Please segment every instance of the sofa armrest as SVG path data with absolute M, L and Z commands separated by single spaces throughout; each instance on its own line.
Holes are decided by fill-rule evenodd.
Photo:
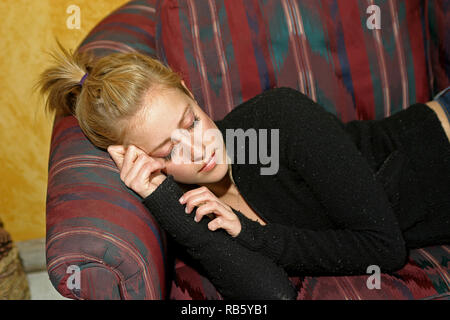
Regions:
M 114 235 L 105 232 L 107 221 L 103 221 L 103 229 L 97 228 L 76 226 L 76 219 L 72 219 L 72 225 L 59 232 L 51 233 L 47 240 L 47 267 L 50 279 L 53 285 L 61 295 L 73 299 L 102 300 L 141 299 L 163 299 L 162 289 L 159 284 L 158 275 L 154 275 L 154 266 L 152 262 L 146 261 L 145 252 L 151 256 L 149 248 L 140 250 L 132 244 L 121 239 Z
M 165 234 L 159 227 L 156 221 L 141 202 L 141 198 L 130 189 L 126 187 L 120 179 L 119 171 L 107 152 L 97 148 L 84 136 L 74 116 L 61 118 L 55 124 L 52 135 L 49 164 L 46 217 L 47 228 L 46 249 L 47 269 L 53 285 L 64 297 L 80 299 L 165 299 L 170 288 L 168 276 L 167 241 Z M 71 286 L 68 282 L 73 281 L 71 266 L 79 267 L 81 288 Z

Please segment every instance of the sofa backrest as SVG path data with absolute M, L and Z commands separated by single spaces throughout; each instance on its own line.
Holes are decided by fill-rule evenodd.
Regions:
M 167 0 L 162 2 L 157 19 L 156 29 L 157 56 L 181 73 L 202 107 L 215 119 L 220 119 L 238 104 L 269 88 L 285 86 L 299 90 L 346 122 L 352 120 L 380 119 L 395 113 L 417 102 L 431 101 L 432 94 L 449 85 L 449 52 L 448 29 L 442 29 L 449 25 L 449 9 L 444 7 L 443 1 L 404 0 L 375 1 L 339 0 L 312 1 L 292 0 L 253 0 L 241 1 L 181 0 Z M 439 75 L 439 79 L 434 81 L 433 74 Z M 448 53 L 442 57 L 439 52 Z

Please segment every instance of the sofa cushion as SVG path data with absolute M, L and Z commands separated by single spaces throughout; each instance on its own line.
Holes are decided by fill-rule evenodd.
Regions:
M 369 278 L 372 274 L 357 276 L 325 277 L 289 277 L 299 291 L 298 300 L 415 300 L 422 299 L 427 300 L 450 299 L 450 273 L 449 260 L 450 246 L 435 246 L 412 250 L 407 264 L 400 270 L 391 274 L 380 274 L 380 289 L 375 288 L 369 289 L 367 282 L 372 282 Z M 170 298 L 174 300 L 210 300 L 223 299 L 208 280 L 201 276 L 188 264 L 179 261 L 176 266 L 176 277 L 172 285 Z
M 220 119 L 238 104 L 269 88 L 285 86 L 297 89 L 335 114 L 345 122 L 356 119 L 381 119 L 413 104 L 430 100 L 430 82 L 427 68 L 426 37 L 424 1 L 416 0 L 373 1 L 380 9 L 381 29 L 368 29 L 366 22 L 371 15 L 367 13 L 368 3 L 355 0 L 330 1 L 270 0 L 228 1 L 181 0 L 163 0 L 157 20 L 156 41 L 158 57 L 182 74 L 203 109 L 215 120 Z

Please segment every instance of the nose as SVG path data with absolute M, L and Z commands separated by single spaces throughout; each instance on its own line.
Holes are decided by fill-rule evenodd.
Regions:
M 202 143 L 200 139 L 200 141 L 194 141 L 194 138 L 190 136 L 185 136 L 181 138 L 179 142 L 180 144 L 181 145 L 177 146 L 182 148 L 181 152 L 183 157 L 184 157 L 183 151 L 186 150 L 190 150 L 190 161 L 195 162 L 201 162 L 204 160 L 205 152 L 205 148 Z
M 191 146 L 191 161 L 196 162 L 200 162 L 203 160 L 204 156 L 204 149 L 203 144 L 201 144 L 195 145 L 194 142 Z

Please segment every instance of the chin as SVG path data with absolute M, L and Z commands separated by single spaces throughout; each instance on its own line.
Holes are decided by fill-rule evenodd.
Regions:
M 216 164 L 216 165 L 213 170 L 212 170 L 208 172 L 198 172 L 198 181 L 195 183 L 215 183 L 221 181 L 227 173 L 229 167 L 225 164 Z
M 196 171 L 188 175 L 184 174 L 180 175 L 175 173 L 167 173 L 173 175 L 174 181 L 185 184 L 200 184 L 215 183 L 219 181 L 227 174 L 228 166 L 225 164 L 217 164 L 214 169 L 208 172 L 200 172 Z

